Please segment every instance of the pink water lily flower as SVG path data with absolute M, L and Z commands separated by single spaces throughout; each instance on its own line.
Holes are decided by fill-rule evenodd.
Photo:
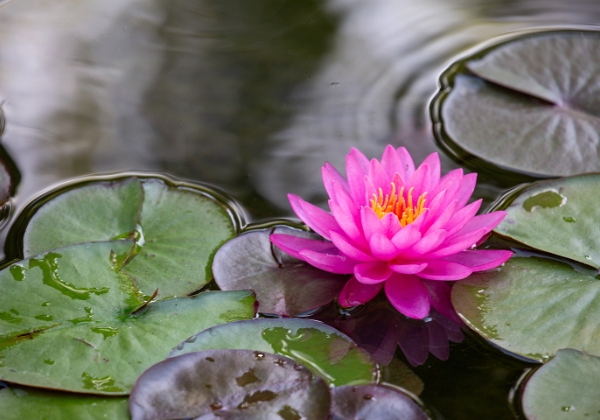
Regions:
M 347 307 L 363 304 L 373 298 L 383 287 L 391 304 L 400 312 L 409 317 L 420 319 L 427 316 L 432 306 L 445 315 L 455 319 L 455 314 L 450 301 L 450 285 L 446 282 L 464 279 L 472 273 L 494 268 L 505 262 L 513 253 L 503 250 L 481 250 L 473 248 L 506 216 L 503 210 L 476 216 L 482 200 L 467 204 L 476 184 L 476 174 L 463 175 L 462 169 L 455 170 L 440 178 L 440 163 L 437 153 L 430 154 L 417 169 L 406 148 L 387 145 L 380 162 L 374 158 L 370 161 L 358 150 L 352 149 L 346 159 L 347 180 L 328 162 L 322 169 L 323 181 L 328 194 L 331 214 L 292 194 L 288 196 L 294 211 L 302 221 L 326 240 L 315 240 L 280 234 L 271 234 L 271 241 L 285 252 L 318 268 L 332 273 L 353 274 L 340 293 L 338 300 L 341 305 Z

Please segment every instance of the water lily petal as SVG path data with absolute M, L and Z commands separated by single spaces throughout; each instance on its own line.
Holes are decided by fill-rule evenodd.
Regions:
M 429 292 L 431 306 L 432 306 L 441 314 L 459 324 L 463 323 L 462 322 L 457 314 L 451 301 L 451 291 L 452 287 L 446 282 L 442 281 L 427 280 L 423 279 L 422 282 Z
M 430 308 L 430 304 L 429 293 L 419 278 L 414 275 L 393 274 L 385 283 L 385 291 L 389 301 L 398 311 L 411 318 L 421 319 L 428 315 Z
M 420 272 L 427 267 L 427 263 L 400 263 L 398 264 L 389 264 L 389 268 L 393 271 L 400 274 L 415 274 Z
M 432 280 L 442 280 L 451 281 L 463 279 L 469 276 L 473 270 L 461 264 L 449 261 L 441 260 L 429 260 L 426 268 L 416 275 L 422 278 Z
M 380 162 L 375 159 L 371 159 L 370 163 L 368 176 L 377 190 L 378 193 L 380 187 L 383 192 L 383 195 L 389 194 L 391 189 L 391 180 L 386 173 Z
M 317 233 L 327 239 L 329 239 L 329 232 L 332 230 L 340 230 L 339 226 L 331 214 L 303 200 L 299 197 L 293 194 L 289 194 L 288 198 L 293 209 L 297 216 L 307 225 Z
M 477 173 L 471 173 L 464 176 L 460 185 L 459 189 L 456 194 L 455 198 L 458 202 L 458 208 L 463 207 L 468 201 L 472 195 L 476 185 Z
M 506 211 L 494 211 L 496 212 L 479 215 L 474 217 L 460 230 L 455 235 L 459 235 L 481 229 L 485 229 L 485 233 L 491 232 L 502 220 L 506 215 Z
M 335 232 L 331 232 L 331 240 L 335 246 L 344 254 L 353 259 L 357 261 L 364 262 L 370 262 L 377 261 L 377 259 L 362 250 L 362 249 L 342 235 Z
M 447 236 L 447 232 L 441 228 L 437 230 L 431 230 L 410 248 L 406 250 L 403 254 L 404 257 L 410 259 L 420 257 L 439 247 L 443 243 Z
M 374 233 L 371 237 L 369 242 L 371 253 L 374 257 L 382 261 L 389 261 L 398 256 L 398 252 L 397 248 L 393 245 L 392 241 L 383 234 L 379 233 Z
M 414 224 L 410 224 L 403 228 L 392 237 L 392 242 L 396 247 L 399 253 L 407 249 L 416 243 L 422 236 L 418 226 Z
M 403 176 L 405 180 L 411 178 L 415 170 L 415 166 L 412 158 L 406 148 L 402 147 L 397 148 L 397 153 L 402 163 L 402 169 L 404 170 Z
M 443 258 L 470 248 L 474 245 L 487 233 L 485 228 L 484 228 L 461 235 L 456 235 L 453 237 L 446 240 L 441 247 L 428 254 L 427 258 L 434 259 Z
M 463 177 L 463 170 L 459 168 L 448 173 L 441 178 L 439 184 L 432 189 L 431 193 L 431 197 L 437 196 L 442 190 L 448 190 L 446 198 L 449 200 L 453 200 L 461 184 Z
M 457 203 L 456 199 L 446 206 L 445 210 L 440 214 L 432 225 L 429 229 L 433 230 L 442 229 L 447 230 L 446 227 L 452 227 L 452 225 L 448 223 L 455 213 L 456 214 Z M 450 236 L 450 233 L 447 234 Z
M 429 166 L 430 170 L 430 181 L 429 185 L 425 186 L 425 191 L 431 191 L 434 187 L 438 185 L 440 181 L 440 162 L 438 154 L 434 152 L 427 157 L 422 163 L 421 165 L 425 164 Z
M 392 213 L 387 213 L 381 220 L 381 225 L 384 231 L 384 235 L 389 238 L 392 238 L 397 232 L 401 230 L 401 224 L 396 215 Z
M 486 270 L 497 267 L 507 261 L 513 254 L 513 252 L 505 250 L 466 250 L 455 254 L 454 254 L 444 258 L 444 260 L 454 262 L 469 267 L 473 272 Z
M 380 234 L 384 235 L 386 231 L 381 221 L 373 209 L 369 207 L 362 207 L 360 211 L 361 211 L 361 221 L 362 229 L 364 233 L 365 240 L 370 244 L 371 237 L 375 234 Z
M 444 190 L 434 197 L 429 197 L 429 203 L 426 204 L 429 210 L 425 219 L 422 226 L 423 232 L 426 232 L 437 220 L 440 216 L 447 208 L 445 201 L 447 190 Z
M 303 260 L 302 256 L 300 254 L 301 250 L 307 249 L 319 252 L 325 252 L 336 253 L 334 243 L 327 241 L 315 240 L 291 235 L 281 234 L 271 234 L 270 237 L 271 242 L 285 252 L 296 258 Z
M 358 262 L 344 255 L 319 252 L 307 249 L 299 251 L 300 258 L 313 266 L 325 271 L 338 274 L 352 274 L 354 271 L 354 267 Z
M 446 224 L 448 232 L 448 236 L 451 237 L 455 234 L 461 229 L 475 216 L 479 209 L 483 200 L 479 199 L 457 211 Z M 457 209 L 458 207 L 458 201 L 457 203 Z
M 388 279 L 392 275 L 392 271 L 389 268 L 387 264 L 379 262 L 374 263 L 363 263 L 357 264 L 354 268 L 354 274 L 356 278 L 360 283 L 367 284 L 373 284 L 382 282 Z
M 412 195 L 414 203 L 424 192 L 426 192 L 431 183 L 431 167 L 427 164 L 421 164 L 414 173 L 411 178 L 407 180 L 405 189 L 406 188 L 410 191 L 411 187 L 413 189 Z
M 346 159 L 346 174 L 350 191 L 353 199 L 357 206 L 365 205 L 366 192 L 365 189 L 365 177 L 368 173 L 369 161 L 361 152 L 356 149 L 352 148 Z
M 381 164 L 390 179 L 393 179 L 395 174 L 397 173 L 401 176 L 405 175 L 403 168 L 401 173 L 398 169 L 403 167 L 403 164 L 401 160 L 393 146 L 389 145 L 385 148 L 381 161 Z
M 339 172 L 336 168 L 327 162 L 322 169 L 322 176 L 324 185 L 327 193 L 329 197 L 333 197 L 333 191 L 337 188 L 342 188 L 348 193 L 350 192 L 348 184 L 346 180 Z
M 367 244 L 364 238 L 364 234 L 362 231 L 360 222 L 349 212 L 344 210 L 336 203 L 332 200 L 329 200 L 329 206 L 332 214 L 339 226 L 342 232 L 346 234 L 357 246 L 366 248 Z
M 383 286 L 383 283 L 369 284 L 359 283 L 353 275 L 348 281 L 340 293 L 338 299 L 338 303 L 343 307 L 350 307 L 363 304 L 371 300 L 379 293 Z

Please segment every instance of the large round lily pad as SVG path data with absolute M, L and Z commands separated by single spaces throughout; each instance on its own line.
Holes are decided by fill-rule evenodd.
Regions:
M 3 420 L 44 419 L 62 419 L 95 420 L 105 419 L 116 420 L 130 420 L 128 404 L 128 397 L 115 397 L 99 396 L 60 392 L 11 385 L 12 386 L 0 390 L 0 410 Z M 43 413 L 43 417 L 39 416 Z
M 131 249 L 126 271 L 135 278 L 135 283 L 144 295 L 152 295 L 155 290 L 159 289 L 158 299 L 186 295 L 199 289 L 212 279 L 210 267 L 217 248 L 234 235 L 235 228 L 227 208 L 203 190 L 170 183 L 167 179 L 130 177 L 75 185 L 62 190 L 52 192 L 37 200 L 24 210 L 11 233 L 8 242 L 23 243 L 23 256 L 27 257 L 73 244 L 131 239 L 136 243 Z
M 292 360 L 281 356 L 249 350 L 207 350 L 173 357 L 155 365 L 142 374 L 132 391 L 130 401 L 132 420 L 152 420 L 189 418 L 216 419 L 261 420 L 300 419 L 323 420 L 328 418 L 330 403 L 330 395 L 326 384 L 321 378 L 313 378 L 309 371 Z
M 131 248 L 131 241 L 117 241 L 76 245 L 55 250 L 17 262 L 0 271 L 0 351 L 0 379 L 20 384 L 81 392 L 104 394 L 127 394 L 137 377 L 149 366 L 164 358 L 175 345 L 199 330 L 230 321 L 253 318 L 255 297 L 249 291 L 204 293 L 192 298 L 186 297 L 147 303 L 132 280 L 122 268 L 123 258 Z
M 520 173 L 541 176 L 570 175 L 600 170 L 600 73 L 596 64 L 600 61 L 600 33 L 589 31 L 557 31 L 524 35 L 476 54 L 453 65 L 441 78 L 442 87 L 433 104 L 432 117 L 439 126 L 436 135 L 441 144 L 463 158 L 466 163 L 473 160 L 465 156 L 474 156 L 503 169 Z
M 598 204 L 600 193 L 600 174 L 588 174 L 547 181 L 539 181 L 520 191 L 518 195 L 506 209 L 507 215 L 501 223 L 496 227 L 495 232 L 533 248 L 564 257 L 595 267 L 600 269 L 600 210 Z
M 563 419 L 576 420 L 586 420 L 600 417 L 600 392 L 598 388 L 598 380 L 600 376 L 600 358 L 571 349 L 564 349 L 557 352 L 555 357 L 536 371 L 526 382 L 522 398 L 522 405 L 524 413 L 529 420 L 559 420 Z
M 316 321 L 305 319 L 273 319 L 264 318 L 235 322 L 208 329 L 183 342 L 171 353 L 171 357 L 191 352 L 212 349 L 245 349 L 271 353 L 286 356 L 307 367 L 316 375 L 320 376 L 333 386 L 372 383 L 377 380 L 378 372 L 368 353 L 360 348 L 348 337 L 334 328 Z
M 259 305 L 259 312 L 291 316 L 314 309 L 332 301 L 339 294 L 349 276 L 334 274 L 320 270 L 281 251 L 270 242 L 269 237 L 271 233 L 281 233 L 314 239 L 318 235 L 286 227 L 277 227 L 273 229 L 254 231 L 243 234 L 229 241 L 219 249 L 214 259 L 213 270 L 216 282 L 222 290 L 230 290 L 251 289 L 255 291 Z
M 477 273 L 453 286 L 452 301 L 457 311 L 469 326 L 491 342 L 513 353 L 535 361 L 546 361 L 561 348 L 573 348 L 600 356 L 600 330 L 597 323 L 600 318 L 600 282 L 596 277 L 597 271 L 546 258 L 532 257 L 513 257 L 500 269 L 486 273 Z

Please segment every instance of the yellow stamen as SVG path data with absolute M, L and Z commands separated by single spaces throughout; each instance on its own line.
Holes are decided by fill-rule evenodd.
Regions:
M 425 205 L 426 201 L 425 197 L 427 193 L 424 193 L 418 198 L 416 206 L 413 206 L 413 198 L 412 196 L 413 188 L 410 189 L 406 198 L 404 196 L 404 187 L 401 188 L 399 192 L 396 192 L 396 185 L 392 181 L 391 186 L 391 193 L 384 196 L 381 188 L 379 188 L 378 195 L 374 193 L 371 202 L 371 206 L 379 218 L 383 218 L 387 214 L 392 213 L 396 215 L 402 227 L 403 227 L 415 221 L 419 215 L 423 213 L 426 209 Z

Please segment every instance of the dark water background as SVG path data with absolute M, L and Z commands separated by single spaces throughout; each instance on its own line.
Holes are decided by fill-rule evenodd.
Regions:
M 385 144 L 406 145 L 418 162 L 435 150 L 427 108 L 441 72 L 456 59 L 518 32 L 554 28 L 593 28 L 600 23 L 600 3 L 596 0 L 108 0 L 0 0 L 0 103 L 7 121 L 1 140 L 23 174 L 15 204 L 18 208 L 41 191 L 64 180 L 94 173 L 136 170 L 168 173 L 181 178 L 209 183 L 227 191 L 245 207 L 250 221 L 292 215 L 285 195 L 291 191 L 318 204 L 324 199 L 319 169 L 326 160 L 341 168 L 349 147 L 357 147 L 370 156 L 380 156 Z M 432 358 L 415 372 L 426 382 L 423 398 L 447 419 L 513 419 L 507 400 L 509 391 L 527 365 L 510 359 L 469 337 L 464 344 L 453 345 L 449 363 Z M 477 195 L 491 201 L 501 190 L 491 180 L 479 186 Z M 442 158 L 444 172 L 457 167 L 450 159 Z

